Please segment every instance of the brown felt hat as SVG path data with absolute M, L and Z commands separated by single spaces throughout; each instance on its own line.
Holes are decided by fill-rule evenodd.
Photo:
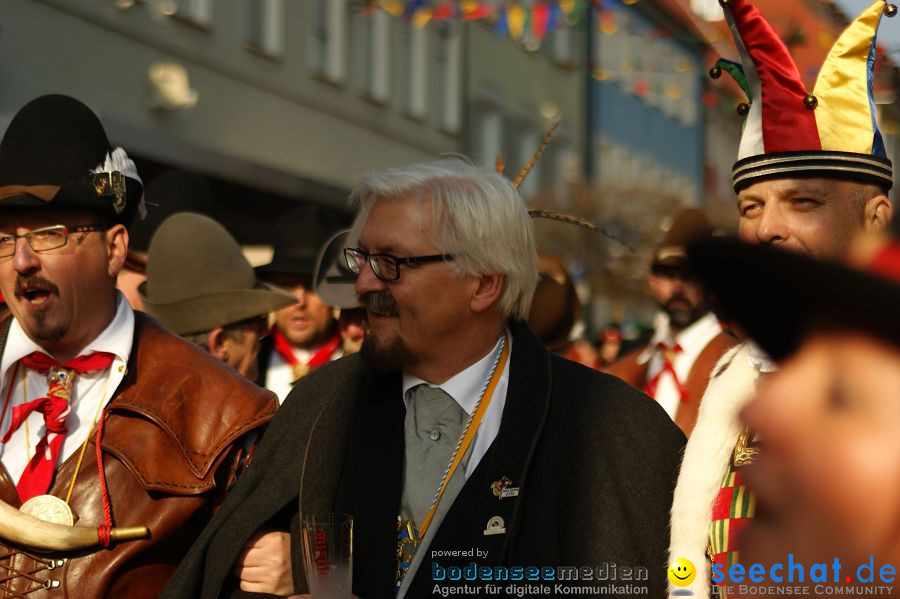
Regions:
M 700 210 L 695 208 L 686 208 L 674 215 L 671 225 L 653 255 L 652 267 L 667 267 L 684 268 L 687 264 L 687 247 L 691 242 L 713 235 L 713 229 L 704 213 Z
M 218 223 L 209 217 L 194 213 L 185 212 L 173 215 L 160 225 L 150 242 L 147 270 L 147 280 L 137 287 L 146 311 L 173 332 L 180 335 L 203 332 L 271 312 L 296 302 L 296 298 L 291 294 L 259 281 L 234 238 Z
M 554 256 L 539 254 L 537 264 L 540 277 L 533 298 L 527 322 L 530 328 L 547 347 L 554 349 L 566 343 L 572 329 L 580 315 L 581 308 L 572 279 L 562 261 Z

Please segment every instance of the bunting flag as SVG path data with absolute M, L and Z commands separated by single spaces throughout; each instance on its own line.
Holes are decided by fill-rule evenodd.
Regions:
M 608 11 L 608 6 L 620 6 L 626 3 L 633 4 L 638 0 L 536 0 L 529 5 L 519 1 L 491 0 L 366 0 L 359 11 L 366 16 L 379 9 L 384 10 L 393 16 L 405 18 L 418 27 L 424 27 L 431 21 L 442 21 L 456 19 L 466 22 L 486 20 L 498 35 L 507 35 L 519 41 L 523 40 L 527 32 L 532 40 L 542 41 L 550 31 L 566 25 L 573 26 L 579 22 L 586 11 L 592 7 L 599 13 Z
M 429 8 L 421 8 L 412 16 L 411 21 L 414 26 L 418 28 L 422 28 L 426 26 L 428 22 L 432 19 L 434 14 L 434 10 Z
M 544 39 L 547 30 L 550 12 L 549 6 L 547 2 L 538 2 L 532 9 L 531 27 L 532 35 L 537 39 Z
M 525 25 L 525 9 L 521 5 L 515 4 L 507 7 L 507 23 L 510 37 L 518 41 L 523 38 Z
M 499 36 L 505 36 L 509 34 L 509 30 L 507 18 L 506 11 L 502 6 L 498 13 L 497 18 L 494 24 L 494 33 Z

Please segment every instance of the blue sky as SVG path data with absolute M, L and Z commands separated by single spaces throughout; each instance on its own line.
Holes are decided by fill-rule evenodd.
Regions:
M 878 35 L 879 44 L 890 51 L 893 59 L 895 63 L 900 63 L 900 16 L 891 19 L 885 18 L 882 19 Z M 871 4 L 871 0 L 834 0 L 837 5 L 842 8 L 845 14 L 851 19 L 855 18 L 865 8 Z

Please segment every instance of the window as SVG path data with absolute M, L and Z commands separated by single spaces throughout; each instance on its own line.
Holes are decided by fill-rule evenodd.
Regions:
M 381 102 L 387 101 L 390 94 L 390 49 L 392 17 L 386 12 L 382 10 L 362 16 L 363 22 L 365 46 L 364 76 L 365 84 L 365 92 L 368 97 Z
M 541 141 L 541 136 L 529 125 L 519 120 L 517 134 L 511 136 L 510 150 L 507 160 L 507 175 L 511 178 L 515 177 L 532 157 Z M 534 195 L 538 189 L 538 183 L 542 178 L 542 172 L 544 168 L 543 161 L 539 160 L 519 186 L 519 192 L 522 197 L 527 199 Z
M 311 29 L 309 39 L 309 47 L 310 65 L 314 72 L 333 82 L 342 83 L 346 76 L 346 44 L 347 12 L 346 0 L 314 0 L 310 3 L 312 8 Z
M 283 34 L 284 0 L 247 0 L 247 29 L 245 33 L 245 40 L 250 47 L 274 55 L 280 54 L 283 49 Z
M 404 87 L 404 110 L 411 116 L 418 118 L 425 118 L 427 111 L 427 74 L 428 52 L 427 36 L 428 30 L 424 27 L 417 27 L 409 22 L 404 22 L 404 47 L 403 55 L 405 60 L 404 71 L 405 76 Z
M 563 66 L 570 66 L 574 63 L 573 50 L 573 36 L 570 27 L 564 24 L 555 28 L 550 34 L 551 38 L 551 54 L 554 61 Z
M 482 103 L 475 103 L 472 108 L 473 125 L 472 130 L 472 146 L 470 151 L 481 167 L 494 169 L 498 156 L 504 153 L 503 148 L 503 119 L 495 106 Z M 508 162 L 508 156 L 505 157 Z
M 435 62 L 438 92 L 436 100 L 439 126 L 446 131 L 456 133 L 460 127 L 461 72 L 460 68 L 461 56 L 460 29 L 457 23 L 439 22 L 435 24 L 436 38 L 436 45 Z
M 187 20 L 200 24 L 206 25 L 211 23 L 212 15 L 212 4 L 211 0 L 174 0 L 175 14 Z

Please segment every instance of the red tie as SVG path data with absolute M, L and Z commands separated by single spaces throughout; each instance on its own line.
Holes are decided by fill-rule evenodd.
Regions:
M 653 377 L 646 383 L 644 391 L 650 396 L 655 398 L 655 394 L 658 386 L 659 380 L 663 373 L 667 372 L 671 375 L 675 385 L 678 390 L 681 401 L 684 402 L 688 401 L 688 392 L 677 376 L 673 363 L 674 355 L 683 351 L 679 344 L 668 345 L 663 342 L 659 342 L 655 348 L 661 352 L 663 363 L 663 368 Z
M 64 364 L 40 352 L 35 352 L 20 360 L 24 366 L 48 376 L 48 395 L 13 407 L 9 429 L 0 441 L 5 444 L 32 412 L 38 411 L 44 415 L 46 433 L 36 446 L 35 453 L 24 470 L 17 485 L 20 500 L 24 502 L 37 495 L 45 494 L 49 490 L 60 451 L 67 432 L 66 420 L 70 412 L 69 402 L 74 376 L 106 369 L 110 367 L 115 357 L 112 353 L 97 352 L 77 357 Z M 49 439 L 51 432 L 54 438 Z
M 306 364 L 301 364 L 293 352 L 293 347 L 289 341 L 277 327 L 273 327 L 271 334 L 273 341 L 273 348 L 292 369 L 295 382 L 304 376 L 310 371 L 330 361 L 332 356 L 340 344 L 341 340 L 340 336 L 336 334 L 317 351 L 309 360 Z

